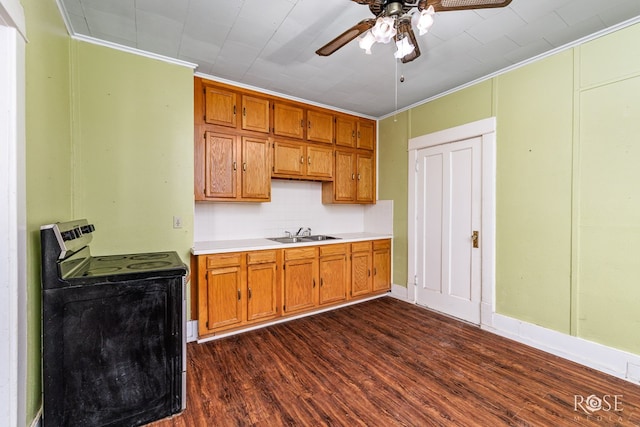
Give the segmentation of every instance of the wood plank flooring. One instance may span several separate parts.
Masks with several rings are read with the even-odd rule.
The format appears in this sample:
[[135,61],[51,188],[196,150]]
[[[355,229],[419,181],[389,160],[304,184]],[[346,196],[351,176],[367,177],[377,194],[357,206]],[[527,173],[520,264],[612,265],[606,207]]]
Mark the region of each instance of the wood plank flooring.
[[[203,344],[188,344],[188,407],[182,414],[154,423],[152,427],[217,426],[564,426],[640,426],[640,386],[607,375],[503,338],[410,304],[387,297]],[[614,404],[614,395],[618,395],[616,408]]]

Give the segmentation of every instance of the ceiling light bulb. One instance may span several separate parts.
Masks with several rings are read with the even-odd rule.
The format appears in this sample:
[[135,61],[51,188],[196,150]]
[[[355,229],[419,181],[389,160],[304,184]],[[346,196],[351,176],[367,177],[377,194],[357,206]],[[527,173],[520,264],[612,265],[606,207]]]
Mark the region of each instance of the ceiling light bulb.
[[372,46],[376,41],[371,31],[367,31],[364,35],[359,38],[359,47],[365,50],[365,53],[370,55],[371,53],[371,48]]
[[423,10],[417,13],[415,13],[412,19],[414,25],[418,30],[420,36],[426,34],[433,24],[435,19],[433,17],[435,13],[433,6],[429,6],[429,8]]
[[397,50],[394,55],[398,59],[402,58],[411,53],[412,53],[415,48],[415,46],[410,43],[408,37],[405,37],[396,41]]
[[390,17],[382,17],[378,18],[374,27],[370,30],[376,42],[383,43],[389,43],[396,33],[395,22],[394,18]]

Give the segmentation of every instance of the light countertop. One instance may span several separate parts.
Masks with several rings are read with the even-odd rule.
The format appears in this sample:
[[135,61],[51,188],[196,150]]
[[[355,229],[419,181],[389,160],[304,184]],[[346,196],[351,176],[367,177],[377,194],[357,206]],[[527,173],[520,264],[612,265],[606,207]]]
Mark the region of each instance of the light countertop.
[[207,241],[195,242],[191,252],[194,255],[202,255],[233,252],[272,249],[281,249],[294,247],[311,246],[345,243],[369,240],[388,239],[394,237],[389,234],[364,232],[358,233],[327,233],[327,235],[339,238],[331,240],[293,243],[285,244],[273,241],[266,238],[231,240]]

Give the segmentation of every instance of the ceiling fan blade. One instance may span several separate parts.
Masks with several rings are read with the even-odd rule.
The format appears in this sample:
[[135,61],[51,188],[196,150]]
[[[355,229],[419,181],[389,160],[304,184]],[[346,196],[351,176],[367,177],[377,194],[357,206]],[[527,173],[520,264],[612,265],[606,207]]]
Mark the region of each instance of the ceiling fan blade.
[[410,53],[401,58],[401,63],[407,63],[412,61],[420,56],[421,54],[415,35],[411,26],[411,20],[401,20],[398,25],[398,33],[395,38],[398,40],[400,36],[409,38],[410,43],[414,46],[414,50]]
[[436,12],[443,11],[448,11],[489,8],[499,8],[508,6],[512,0],[421,0],[418,7],[421,10],[433,6]]
[[371,18],[362,21],[347,30],[340,35],[317,50],[316,53],[321,56],[328,56],[330,55],[363,33],[370,29],[375,23],[375,18]]

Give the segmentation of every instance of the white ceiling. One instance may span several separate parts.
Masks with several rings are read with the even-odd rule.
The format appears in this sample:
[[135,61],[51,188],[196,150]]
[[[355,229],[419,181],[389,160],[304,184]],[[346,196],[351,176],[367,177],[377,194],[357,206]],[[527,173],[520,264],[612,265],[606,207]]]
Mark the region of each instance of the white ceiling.
[[423,55],[409,64],[396,63],[393,44],[373,46],[373,55],[365,55],[355,40],[328,57],[317,56],[314,51],[359,21],[373,16],[367,7],[348,0],[58,0],[73,34],[86,36],[198,64],[197,72],[282,94],[374,117],[384,116],[396,110],[395,84],[402,74],[405,82],[398,84],[397,105],[400,109],[620,23],[640,16],[640,0],[513,0],[508,8],[436,13],[434,25],[428,34],[417,38]]

